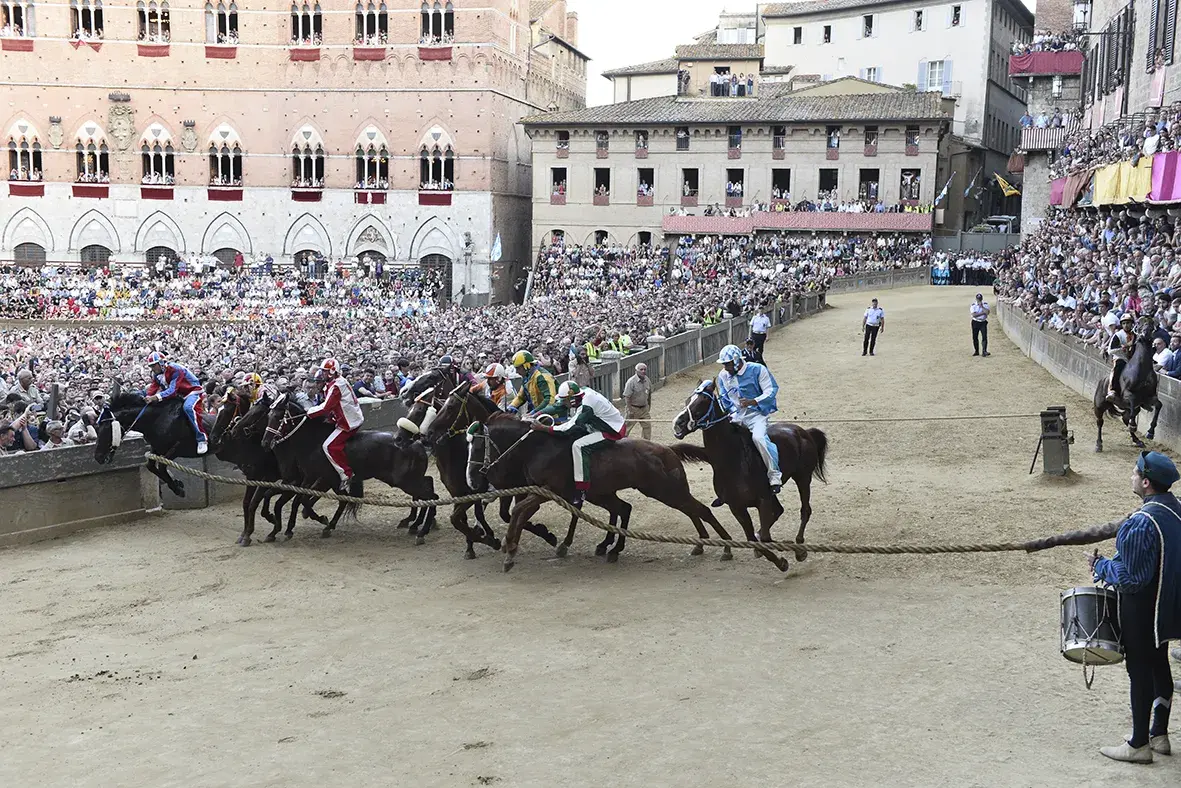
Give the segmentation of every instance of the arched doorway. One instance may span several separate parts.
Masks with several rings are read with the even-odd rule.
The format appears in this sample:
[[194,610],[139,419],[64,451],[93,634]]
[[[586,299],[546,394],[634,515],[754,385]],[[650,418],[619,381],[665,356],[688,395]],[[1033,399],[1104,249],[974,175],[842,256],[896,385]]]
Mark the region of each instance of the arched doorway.
[[229,268],[233,267],[236,256],[239,254],[239,250],[227,247],[218,249],[213,252],[213,256],[218,260],[221,265]]
[[427,274],[433,277],[438,286],[432,290],[435,297],[441,304],[450,301],[453,290],[453,261],[445,255],[439,254],[429,254],[420,259],[420,267]]
[[647,231],[642,231],[637,234],[637,242],[639,246],[650,246],[652,243],[652,233]]
[[565,238],[565,231],[561,229],[553,229],[550,233],[551,245],[560,245],[564,244]]
[[112,255],[112,251],[103,245],[93,244],[82,248],[80,254],[81,262],[85,264],[103,264],[108,263]]
[[45,248],[37,243],[22,243],[15,246],[13,252],[13,258],[16,263],[21,264],[42,263],[46,262],[47,257]]
[[355,256],[362,272],[367,276],[372,277],[377,275],[377,267],[379,263],[384,276],[387,266],[387,258],[385,254],[376,250],[365,250],[367,251],[357,252]]
[[608,231],[604,230],[596,230],[594,233],[594,242],[595,246],[603,246],[608,243],[609,235]]

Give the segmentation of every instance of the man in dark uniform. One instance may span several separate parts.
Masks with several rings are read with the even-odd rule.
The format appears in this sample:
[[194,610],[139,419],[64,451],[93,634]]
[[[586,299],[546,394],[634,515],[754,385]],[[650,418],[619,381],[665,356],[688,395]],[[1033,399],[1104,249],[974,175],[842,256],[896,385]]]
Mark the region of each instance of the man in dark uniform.
[[1129,678],[1133,729],[1131,737],[1121,745],[1101,748],[1101,754],[1114,760],[1135,763],[1152,763],[1154,754],[1171,754],[1168,726],[1174,687],[1169,664],[1168,640],[1181,638],[1181,502],[1168,490],[1181,476],[1172,460],[1158,452],[1143,451],[1138,458],[1131,479],[1134,493],[1143,499],[1143,506],[1120,526],[1117,536],[1117,555],[1110,560],[1096,553],[1088,558],[1095,580],[1113,586],[1119,591],[1119,616]]

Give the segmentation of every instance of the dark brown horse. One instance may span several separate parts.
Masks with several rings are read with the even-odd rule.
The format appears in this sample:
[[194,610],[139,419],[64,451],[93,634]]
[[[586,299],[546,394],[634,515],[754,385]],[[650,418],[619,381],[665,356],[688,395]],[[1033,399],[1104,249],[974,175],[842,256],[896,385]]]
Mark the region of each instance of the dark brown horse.
[[[209,447],[219,459],[233,464],[239,468],[248,481],[278,481],[281,476],[274,454],[261,448],[261,433],[253,438],[234,438],[231,433],[232,427],[245,416],[251,405],[250,400],[241,396],[233,389],[228,389],[216,414],[213,427],[209,434]],[[243,498],[243,517],[244,529],[237,542],[240,546],[248,546],[251,542],[257,510],[262,504],[264,518],[277,527],[281,527],[281,517],[277,511],[273,516],[270,510],[270,502],[274,494],[270,488],[247,486]]]
[[1153,409],[1153,418],[1145,438],[1153,440],[1163,402],[1158,397],[1158,377],[1153,366],[1153,335],[1155,327],[1151,320],[1142,320],[1140,326],[1133,355],[1122,367],[1119,375],[1118,402],[1112,402],[1107,399],[1108,377],[1104,377],[1097,382],[1093,400],[1093,408],[1097,425],[1096,453],[1103,451],[1102,434],[1104,415],[1108,414],[1122,419],[1129,432],[1134,445],[1143,448],[1146,444],[1137,436],[1137,421],[1140,410]]
[[[765,466],[755,448],[749,430],[731,422],[727,411],[718,399],[715,381],[705,381],[695,390],[674,422],[674,435],[680,440],[695,430],[702,430],[704,448],[682,443],[671,447],[682,459],[710,463],[714,472],[713,480],[716,494],[729,508],[741,525],[748,539],[755,539],[749,508],[758,509],[760,523],[758,541],[772,541],[771,528],[785,510],[771,490]],[[801,521],[795,542],[803,544],[806,527],[811,515],[810,490],[812,477],[824,481],[825,460],[828,440],[820,429],[804,429],[786,422],[770,425],[768,433],[778,449],[780,469],[784,477],[795,480],[801,500]]]
[[[624,439],[612,443],[595,454],[589,469],[589,489],[586,500],[618,517],[623,531],[628,528],[632,506],[618,497],[620,490],[634,489],[688,515],[702,539],[710,537],[702,521],[709,523],[721,538],[730,539],[729,535],[706,506],[692,496],[682,462],[669,447],[643,440]],[[516,465],[530,484],[546,488],[568,499],[573,495],[573,463],[570,438],[532,431],[529,423],[498,410],[487,416],[481,436],[473,435],[473,463],[478,463],[478,471],[499,487],[511,486],[497,481],[497,473]],[[523,526],[549,498],[531,493],[514,507],[509,528],[504,540],[504,570],[513,568]],[[444,411],[462,398],[476,397],[462,383],[449,397]],[[607,554],[608,562],[615,562],[625,546],[626,538],[620,534]],[[786,570],[786,560],[768,556],[780,568]],[[691,554],[699,555],[704,551],[697,545]],[[728,548],[722,558],[731,556]]]

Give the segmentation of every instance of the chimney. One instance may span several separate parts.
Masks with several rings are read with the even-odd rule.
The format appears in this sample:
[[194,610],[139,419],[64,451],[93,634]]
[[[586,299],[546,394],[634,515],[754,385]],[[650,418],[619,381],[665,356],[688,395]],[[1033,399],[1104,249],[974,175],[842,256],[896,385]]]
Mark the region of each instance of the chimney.
[[573,46],[578,48],[578,16],[577,12],[568,12],[566,15],[566,29],[565,40]]

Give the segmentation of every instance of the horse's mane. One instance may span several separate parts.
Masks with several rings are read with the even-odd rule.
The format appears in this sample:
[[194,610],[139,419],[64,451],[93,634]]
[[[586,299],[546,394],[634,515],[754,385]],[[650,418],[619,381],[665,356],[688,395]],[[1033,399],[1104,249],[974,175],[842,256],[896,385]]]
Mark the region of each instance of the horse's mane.
[[481,392],[473,391],[469,391],[469,396],[483,404],[489,411],[494,413],[500,410],[499,406],[489,397]]
[[115,411],[139,407],[144,407],[146,403],[142,394],[132,391],[118,393],[111,398],[110,404],[110,408]]

